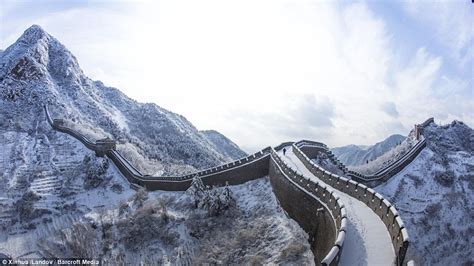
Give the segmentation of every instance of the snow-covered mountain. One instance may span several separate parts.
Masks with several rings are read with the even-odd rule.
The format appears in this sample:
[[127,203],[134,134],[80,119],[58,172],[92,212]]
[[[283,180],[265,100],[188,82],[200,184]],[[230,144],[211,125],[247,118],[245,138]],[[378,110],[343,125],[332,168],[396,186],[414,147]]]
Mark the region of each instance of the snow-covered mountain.
[[184,117],[164,109],[154,104],[139,103],[129,98],[118,90],[107,86],[98,81],[93,81],[84,75],[75,57],[57,40],[44,31],[41,27],[35,25],[26,30],[18,40],[1,54],[0,63],[0,97],[2,101],[0,108],[0,115],[5,118],[0,122],[2,127],[27,132],[34,130],[34,124],[30,123],[42,115],[41,107],[48,103],[53,116],[66,119],[73,122],[78,129],[93,139],[108,137],[119,140],[122,144],[118,146],[119,150],[145,173],[169,173],[185,172],[208,167],[233,159],[233,157],[220,152],[228,147],[218,147],[199,131]]
[[365,164],[367,162],[375,159],[393,148],[401,143],[407,137],[397,134],[395,134],[390,136],[384,140],[373,145],[369,146],[349,145],[340,147],[332,148],[331,150],[338,159],[347,166],[352,166]]
[[136,192],[108,159],[97,157],[80,142],[68,135],[53,130],[46,120],[42,105],[49,104],[54,117],[65,118],[80,131],[95,139],[110,136],[122,142],[117,147],[145,173],[170,173],[187,171],[215,165],[232,158],[231,154],[220,152],[229,148],[226,141],[212,142],[183,117],[152,104],[141,104],[127,97],[119,91],[87,78],[82,71],[73,55],[61,44],[38,26],[31,26],[18,40],[0,55],[0,257],[24,258],[61,257],[88,257],[101,258],[113,264],[121,261],[128,265],[144,264],[195,264],[210,263],[311,264],[315,262],[307,240],[308,236],[296,222],[288,218],[277,202],[267,177],[229,188],[209,189],[197,185],[187,192]]
[[364,174],[368,175],[373,174],[386,167],[401,158],[410,151],[413,147],[418,141],[416,138],[414,129],[412,130],[404,140],[395,145],[384,153],[373,159],[365,163],[359,165],[355,165],[348,167],[350,170],[358,172]]
[[474,254],[472,238],[474,227],[474,135],[474,130],[461,122],[455,121],[448,125],[440,126],[433,123],[424,129],[424,136],[427,142],[427,146],[411,164],[387,182],[377,187],[376,190],[388,198],[391,203],[395,205],[403,218],[411,240],[408,257],[414,259],[421,265],[472,265]]
[[205,130],[200,132],[211,142],[220,153],[234,159],[238,159],[247,156],[247,153],[243,152],[237,145],[225,136],[218,132],[214,130]]

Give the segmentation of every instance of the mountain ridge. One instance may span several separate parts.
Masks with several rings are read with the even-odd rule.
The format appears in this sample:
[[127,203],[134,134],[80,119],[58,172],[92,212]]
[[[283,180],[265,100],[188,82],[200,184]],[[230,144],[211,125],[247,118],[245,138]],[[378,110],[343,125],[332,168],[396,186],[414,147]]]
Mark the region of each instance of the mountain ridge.
[[233,142],[224,135],[219,132],[215,130],[201,130],[200,132],[206,136],[206,138],[210,140],[222,154],[226,154],[228,156],[234,159],[237,159],[242,158],[248,155],[247,153],[243,151]]
[[423,135],[426,140],[427,145],[414,161],[391,179],[375,188],[376,191],[387,197],[390,202],[396,206],[402,217],[410,236],[413,240],[407,256],[421,265],[468,265],[472,264],[473,251],[470,247],[473,224],[471,217],[474,204],[473,192],[474,188],[474,130],[464,123],[455,120],[451,123],[443,126],[432,123],[423,129]]
[[339,160],[347,166],[352,166],[364,164],[368,161],[373,160],[382,155],[396,146],[406,139],[406,137],[399,134],[393,134],[388,137],[382,141],[378,142],[373,145],[363,146],[352,144],[344,146],[332,148],[331,150]]
[[79,130],[93,139],[108,137],[116,139],[121,143],[118,147],[128,159],[137,163],[140,170],[147,172],[175,173],[186,172],[209,167],[235,158],[220,152],[219,148],[193,126],[184,116],[171,112],[152,103],[140,103],[128,97],[117,89],[106,86],[100,81],[93,81],[85,75],[73,54],[55,38],[50,35],[39,26],[33,25],[25,31],[21,37],[0,55],[0,96],[3,100],[0,112],[6,119],[4,126],[26,131],[35,130],[30,121],[37,120],[43,105],[48,104],[53,115],[71,121]]

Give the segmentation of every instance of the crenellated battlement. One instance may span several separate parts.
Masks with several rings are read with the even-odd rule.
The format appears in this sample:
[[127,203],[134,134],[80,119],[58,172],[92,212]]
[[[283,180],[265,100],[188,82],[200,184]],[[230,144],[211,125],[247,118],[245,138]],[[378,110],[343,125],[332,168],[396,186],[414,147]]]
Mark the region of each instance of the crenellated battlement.
[[311,161],[309,157],[295,145],[293,145],[293,150],[295,154],[303,163],[308,170],[328,185],[357,199],[365,204],[374,212],[375,212],[385,225],[390,235],[393,246],[397,256],[397,265],[401,265],[403,263],[409,243],[409,239],[407,231],[395,207],[381,195],[370,188],[363,184],[329,172]]

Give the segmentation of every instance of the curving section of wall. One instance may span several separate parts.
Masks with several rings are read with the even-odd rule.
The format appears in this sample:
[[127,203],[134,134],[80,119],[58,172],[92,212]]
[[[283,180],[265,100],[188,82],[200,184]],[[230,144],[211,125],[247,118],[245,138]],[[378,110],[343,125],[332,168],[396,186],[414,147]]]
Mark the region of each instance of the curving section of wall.
[[363,184],[331,173],[325,170],[311,161],[309,157],[295,145],[293,145],[293,149],[296,155],[303,163],[308,170],[313,174],[330,186],[351,196],[361,201],[375,212],[385,225],[390,235],[391,239],[397,258],[397,265],[402,265],[409,245],[409,238],[403,222],[394,206],[381,195]]
[[422,123],[416,126],[423,128],[424,128],[431,124],[432,123],[434,123],[434,118],[433,117],[429,118]]
[[125,159],[115,150],[109,150],[106,154],[114,163],[123,175],[127,178],[129,182],[137,184],[144,187],[149,190],[184,191],[188,189],[194,177],[200,177],[205,185],[212,186],[236,185],[268,175],[269,155],[269,148],[239,160],[227,164],[204,170],[192,174],[181,176],[145,176],[136,171],[134,171],[129,162]]
[[269,175],[273,190],[282,207],[286,210],[290,217],[297,221],[300,225],[310,236],[309,240],[315,256],[315,261],[320,261],[322,265],[337,265],[343,247],[347,222],[345,207],[332,190],[327,188],[325,184],[316,183],[305,177],[289,166],[282,160],[275,150],[272,149],[270,163]]
[[115,165],[122,174],[130,182],[144,187],[149,190],[185,191],[189,187],[194,177],[200,177],[205,185],[213,186],[236,185],[268,175],[268,169],[270,153],[270,146],[256,153],[230,163],[207,169],[190,174],[181,176],[151,176],[142,174],[115,149],[115,145],[111,145],[110,141],[105,143],[103,139],[93,142],[80,133],[64,126],[62,120],[58,119],[52,119],[47,106],[45,106],[45,111],[47,119],[51,126],[56,130],[70,135],[82,142],[88,148],[94,151],[99,155],[105,155],[112,160]]
[[274,147],[274,150],[278,151],[282,149],[287,146],[291,145],[295,142],[290,141],[288,142],[283,142],[280,144]]
[[93,142],[83,135],[76,131],[67,127],[63,126],[63,120],[59,119],[52,119],[48,110],[47,106],[44,106],[47,120],[50,125],[56,130],[70,135],[79,140],[84,145],[88,148],[92,150],[96,150],[97,148],[94,142]]
[[[108,146],[109,149],[105,151],[101,145],[88,139],[80,133],[54,121],[60,121],[51,118],[48,108],[45,105],[45,112],[48,121],[53,128],[59,131],[70,135],[82,142],[89,149],[102,152],[110,159],[128,181],[132,184],[144,187],[148,190],[163,190],[182,191],[188,189],[193,178],[197,176],[201,178],[205,184],[211,186],[236,185],[268,175],[276,196],[282,207],[290,217],[297,221],[310,237],[309,241],[317,263],[321,262],[322,265],[336,265],[343,246],[347,221],[345,209],[333,192],[328,190],[324,184],[317,184],[303,177],[283,162],[274,149],[268,147],[256,153],[236,161],[183,176],[166,176],[156,177],[144,175],[130,163],[112,146]],[[286,142],[276,147],[280,149],[294,142]]]
[[302,151],[310,158],[315,158],[318,153],[321,152],[325,153],[331,161],[333,163],[346,174],[348,171],[347,167],[341,162],[337,159],[337,158],[326,145],[321,143],[315,142],[310,142],[306,140],[302,140],[304,141],[299,141],[295,143],[300,149]]
[[347,174],[351,178],[360,182],[371,184],[373,187],[387,180],[391,177],[395,175],[412,162],[417,156],[426,146],[426,139],[422,138],[404,155],[400,158],[391,164],[372,175],[364,175],[358,172],[349,170]]
[[[183,176],[165,176],[155,177],[142,174],[115,149],[115,144],[108,141],[101,140],[93,142],[75,130],[65,127],[60,119],[52,119],[45,105],[46,116],[49,123],[54,129],[72,136],[80,141],[88,148],[95,151],[98,156],[107,156],[132,185],[142,186],[149,190],[185,191],[189,187],[194,177],[200,177],[206,185],[212,186],[235,185],[266,176],[270,176],[270,181],[275,194],[280,204],[290,217],[297,221],[308,234],[316,262],[325,265],[337,265],[343,248],[347,223],[346,209],[336,194],[329,185],[362,201],[374,211],[384,222],[392,238],[392,242],[397,254],[398,264],[402,264],[408,245],[408,237],[407,232],[395,208],[379,194],[361,183],[331,174],[313,163],[299,147],[303,149],[315,148],[327,150],[327,146],[321,143],[305,140],[297,143],[285,142],[275,148],[268,147],[256,153],[236,161]],[[285,163],[274,149],[278,150],[289,145],[293,145],[297,155],[311,172],[326,183],[318,183],[304,177]]]
[[313,159],[318,152],[324,152],[332,162],[348,176],[357,181],[372,186],[376,186],[386,181],[390,178],[395,175],[412,162],[417,156],[426,146],[426,140],[422,137],[407,153],[397,160],[382,169],[371,175],[365,175],[355,171],[350,170],[342,163],[336,157],[326,145],[313,145],[305,141],[300,141],[295,143],[298,148],[307,156]]

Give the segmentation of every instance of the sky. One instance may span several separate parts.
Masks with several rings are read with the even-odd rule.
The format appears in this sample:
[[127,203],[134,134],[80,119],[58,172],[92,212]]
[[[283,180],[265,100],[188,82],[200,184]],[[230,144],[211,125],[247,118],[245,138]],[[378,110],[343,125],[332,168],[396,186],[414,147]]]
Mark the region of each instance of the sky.
[[469,1],[288,1],[273,0],[209,1],[178,0],[162,1],[54,1],[0,0],[0,49],[8,48],[31,24],[37,24],[59,40],[76,56],[82,69],[91,78],[117,88],[130,97],[141,102],[153,102],[169,110],[183,115],[199,129],[217,129],[249,153],[288,140],[312,139],[336,146],[351,144],[373,144],[395,133],[407,135],[414,125],[432,117],[441,125],[456,119],[474,126],[474,89],[473,85],[474,39],[474,5]]

